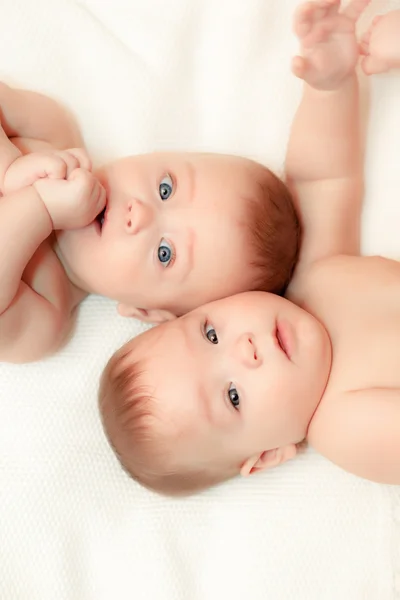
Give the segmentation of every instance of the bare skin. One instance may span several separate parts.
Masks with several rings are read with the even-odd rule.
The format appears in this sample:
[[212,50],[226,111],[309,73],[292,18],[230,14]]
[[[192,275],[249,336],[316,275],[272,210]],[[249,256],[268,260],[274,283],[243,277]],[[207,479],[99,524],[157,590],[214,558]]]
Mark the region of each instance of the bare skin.
[[[7,221],[1,216],[4,229],[0,237],[9,258],[3,265],[0,280],[5,282],[0,309],[0,360],[19,362],[35,360],[55,350],[71,329],[75,307],[87,293],[96,292],[118,300],[120,313],[156,322],[170,319],[210,300],[250,289],[251,272],[243,230],[243,201],[254,183],[245,159],[192,155],[155,155],[150,158],[134,157],[114,163],[97,174],[107,193],[107,210],[100,237],[94,215],[104,201],[104,194],[91,175],[87,158],[73,150],[50,160],[50,169],[43,166],[43,153],[33,171],[34,177],[48,175],[28,188],[13,192],[12,202],[6,203],[7,195],[0,204],[0,211],[9,210]],[[326,25],[335,24],[331,44],[307,34],[313,3],[296,22],[307,62],[299,57],[293,63],[293,72],[305,80],[303,98],[293,124],[286,165],[287,176],[296,199],[303,223],[304,239],[297,274],[322,257],[338,251],[357,252],[359,244],[359,208],[361,166],[358,130],[358,86],[354,68],[359,51],[354,36],[354,22],[368,0],[354,0],[344,14],[337,15],[337,1],[316,3]],[[69,129],[70,121],[56,106],[50,127],[45,122],[50,109],[41,110],[38,98],[31,106],[26,97],[24,120],[12,111],[22,103],[15,98],[20,92],[4,87],[2,110],[6,135],[30,138],[18,147],[32,149],[32,137],[51,144],[55,138],[59,148],[68,148],[77,131]],[[6,183],[14,190],[18,180],[26,186],[32,176],[32,164],[28,176],[20,171],[28,159],[15,159],[15,154],[3,168]],[[317,70],[321,47],[340,59],[328,75],[323,63]],[[327,136],[331,141],[332,160],[328,166],[322,160]],[[64,193],[70,201],[57,203],[53,200]],[[8,220],[13,221],[12,238],[6,225]],[[355,134],[350,138],[342,134],[349,129]],[[169,262],[160,264],[160,251]],[[19,202],[33,212],[20,211]],[[23,244],[13,246],[11,240],[24,240]],[[192,256],[196,269],[184,258]],[[54,181],[61,168],[63,180]],[[172,261],[175,252],[184,259]],[[305,139],[308,147],[307,157],[303,151]],[[165,203],[172,194],[175,203]],[[16,215],[24,213],[25,223]],[[37,219],[37,227],[32,226],[32,219]],[[132,188],[137,196],[131,201]],[[60,130],[70,133],[60,137]]]
[[362,66],[364,71],[367,75],[383,73],[392,69],[396,69],[400,68],[400,9],[374,18],[369,29],[366,31],[361,40],[360,49],[363,55]]
[[[193,466],[200,457],[232,464],[244,476],[281,464],[296,455],[298,443],[305,439],[323,455],[347,471],[377,482],[400,485],[400,364],[398,351],[400,335],[400,263],[379,257],[361,257],[358,244],[359,217],[362,193],[362,172],[357,168],[362,153],[348,155],[353,150],[358,110],[356,102],[351,119],[338,118],[339,139],[328,135],[327,114],[313,115],[319,126],[308,140],[308,168],[299,160],[297,169],[313,171],[314,177],[296,186],[299,202],[316,194],[338,206],[347,203],[348,211],[326,222],[321,214],[319,223],[305,220],[305,232],[315,226],[326,234],[326,241],[319,240],[320,256],[315,259],[311,235],[304,245],[304,261],[295,274],[286,299],[259,292],[249,292],[206,305],[131,342],[131,353],[125,360],[144,360],[154,396],[162,400],[159,410],[167,410],[171,421],[189,434],[180,436],[179,452],[183,461]],[[350,50],[355,45],[354,24],[363,7],[361,2],[353,2],[338,16],[338,1],[308,3],[299,8],[294,24],[303,46],[302,59],[295,59],[294,68],[298,75],[326,89],[335,88],[350,90],[349,79],[355,65]],[[375,21],[363,41],[363,67],[367,74],[398,67],[400,60],[400,29],[399,12],[393,12]],[[307,121],[305,110],[298,124],[297,135]],[[294,160],[296,146],[293,142],[288,160]],[[330,226],[338,235],[330,238]],[[327,183],[327,172],[335,175]],[[320,151],[313,153],[315,143]]]
[[[19,355],[30,361],[61,345],[70,331],[73,324],[75,306],[83,299],[84,294],[67,280],[65,273],[53,250],[53,223],[44,199],[48,195],[44,190],[43,199],[34,187],[23,187],[37,180],[40,187],[40,178],[46,176],[58,178],[66,177],[81,165],[90,169],[90,162],[83,151],[79,150],[75,154],[64,152],[65,148],[83,143],[79,130],[70,115],[55,102],[39,94],[22,90],[13,90],[4,84],[0,84],[0,100],[2,123],[0,134],[1,151],[0,175],[1,189],[4,193],[8,181],[8,192],[1,201],[2,219],[7,232],[3,234],[2,240],[7,251],[3,250],[0,271],[2,286],[0,297],[0,359],[19,362]],[[100,197],[101,187],[86,168],[75,172],[75,182],[70,185],[65,181],[67,192],[74,191],[74,202],[78,205],[83,196],[89,195],[89,187],[96,189],[96,195]],[[31,152],[35,152],[26,157],[28,163],[24,165],[20,156]],[[92,197],[91,211],[95,216],[97,207]],[[18,252],[12,250],[17,240]],[[28,229],[29,235],[20,234]]]
[[[0,203],[0,282],[0,361],[21,362],[36,360],[58,349],[71,331],[77,306],[88,293],[97,293],[116,300],[120,314],[152,322],[167,320],[213,298],[225,296],[251,287],[254,274],[249,266],[248,235],[244,225],[247,197],[255,193],[259,166],[244,158],[220,155],[187,153],[159,153],[123,158],[103,167],[92,176],[90,161],[84,150],[75,148],[64,150],[72,141],[81,143],[81,139],[66,112],[49,99],[29,92],[11,89],[3,84],[0,93],[4,129],[0,131],[0,188],[5,194]],[[106,208],[101,221],[95,218]],[[24,103],[24,118],[19,116]],[[21,156],[21,151],[34,153]]]

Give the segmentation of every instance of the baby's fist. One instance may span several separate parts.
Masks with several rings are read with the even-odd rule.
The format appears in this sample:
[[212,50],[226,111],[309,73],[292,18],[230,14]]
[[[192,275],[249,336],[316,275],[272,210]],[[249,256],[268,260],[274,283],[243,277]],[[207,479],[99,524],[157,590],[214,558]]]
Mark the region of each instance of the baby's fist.
[[8,194],[30,185],[42,178],[57,179],[62,179],[67,178],[72,171],[80,167],[91,171],[91,162],[85,150],[80,148],[75,148],[66,150],[51,150],[31,153],[17,158],[10,166],[7,170],[4,179],[4,193]]
[[106,203],[106,194],[104,188],[92,173],[82,168],[78,168],[71,172],[66,180],[59,180],[43,179],[38,181],[33,185],[46,207],[52,221],[54,230],[82,228],[90,224],[103,209]]

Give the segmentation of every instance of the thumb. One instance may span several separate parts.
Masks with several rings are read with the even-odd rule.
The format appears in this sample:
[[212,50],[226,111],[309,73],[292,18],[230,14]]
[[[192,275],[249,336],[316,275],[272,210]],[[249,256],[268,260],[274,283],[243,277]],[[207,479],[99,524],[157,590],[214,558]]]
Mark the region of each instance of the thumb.
[[104,187],[100,184],[98,186],[97,209],[99,214],[104,208],[105,208],[107,200],[106,195],[106,191]]
[[85,170],[81,168],[77,168],[73,170],[72,170],[67,179],[69,181],[79,180],[82,176]]
[[363,70],[366,75],[370,75],[377,74],[384,72],[388,69],[386,62],[377,58],[376,58],[369,55],[362,58],[361,65]]
[[293,74],[297,77],[301,79],[303,79],[306,71],[306,62],[304,58],[300,56],[296,56],[294,57],[293,57],[291,66]]

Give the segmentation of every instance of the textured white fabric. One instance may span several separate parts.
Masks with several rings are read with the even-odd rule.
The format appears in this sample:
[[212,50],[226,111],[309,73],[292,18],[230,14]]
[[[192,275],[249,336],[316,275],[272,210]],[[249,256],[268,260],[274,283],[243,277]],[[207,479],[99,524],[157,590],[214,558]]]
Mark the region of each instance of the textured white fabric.
[[[165,500],[142,489],[123,474],[103,437],[96,408],[96,390],[99,373],[110,353],[141,328],[137,323],[117,317],[113,303],[92,297],[81,308],[76,334],[66,349],[44,363],[25,366],[0,365],[0,600],[243,600],[389,600],[400,596],[399,546],[400,540],[400,489],[371,484],[344,473],[310,451],[283,468],[252,480],[238,480],[189,500]],[[0,78],[24,87],[40,90],[61,99],[78,115],[90,151],[97,162],[132,153],[157,149],[196,149],[235,152],[259,159],[281,171],[291,120],[301,92],[301,84],[290,75],[289,63],[297,44],[290,30],[295,0],[0,0]],[[400,170],[400,76],[386,75],[373,79],[367,158],[367,194],[364,227],[365,250],[399,256]],[[400,0],[374,0],[367,16],[400,5]]]

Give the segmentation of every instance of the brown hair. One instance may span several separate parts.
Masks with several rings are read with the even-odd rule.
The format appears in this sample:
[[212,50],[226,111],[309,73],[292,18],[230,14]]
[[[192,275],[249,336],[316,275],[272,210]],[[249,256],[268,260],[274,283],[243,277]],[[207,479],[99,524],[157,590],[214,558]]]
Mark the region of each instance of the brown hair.
[[[153,396],[150,385],[146,383],[147,361],[143,358],[136,360],[132,351],[142,345],[146,333],[139,336],[132,342],[115,353],[108,363],[101,378],[99,400],[104,429],[110,443],[125,470],[142,485],[164,494],[175,495],[193,493],[220,483],[237,475],[240,468],[231,465],[199,462],[190,468],[177,462],[177,446],[186,433],[177,429],[169,418],[162,402]],[[249,241],[253,256],[252,265],[258,273],[251,289],[283,294],[291,278],[298,258],[300,241],[300,227],[290,192],[284,182],[262,165],[253,162],[251,167],[256,191],[248,199],[248,215]]]
[[249,224],[250,242],[254,257],[250,266],[255,267],[258,274],[252,287],[253,290],[270,292],[283,295],[291,279],[298,259],[301,239],[301,231],[299,219],[296,213],[292,196],[286,184],[271,171],[265,167],[256,163],[257,168],[255,172],[255,176],[257,189],[256,196],[249,199]]
[[[193,429],[182,426],[178,428],[170,417],[164,403],[152,394],[149,362],[147,358],[135,359],[134,354],[139,350],[142,355],[149,332],[145,332],[120,349],[110,359],[102,375],[99,392],[99,406],[105,433],[123,469],[136,481],[149,489],[165,495],[178,496],[193,494],[226,481],[239,474],[240,465],[236,464],[229,458],[201,458],[201,451],[197,455],[197,459],[191,463],[185,459],[185,446],[182,442],[193,441]],[[299,451],[304,451],[306,444],[305,440],[296,444]]]
[[[179,463],[179,441],[186,433],[175,427],[160,401],[152,395],[151,386],[144,381],[147,373],[145,359],[135,361],[131,351],[132,343],[129,348],[123,347],[111,357],[102,375],[99,390],[99,404],[104,430],[111,446],[125,471],[143,486],[166,495],[187,495],[210,487],[238,475],[239,469],[209,463],[205,464],[200,463],[187,467]],[[145,333],[135,338],[134,345],[140,344]]]

